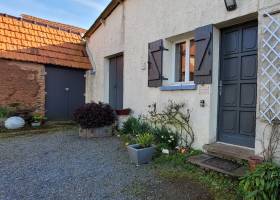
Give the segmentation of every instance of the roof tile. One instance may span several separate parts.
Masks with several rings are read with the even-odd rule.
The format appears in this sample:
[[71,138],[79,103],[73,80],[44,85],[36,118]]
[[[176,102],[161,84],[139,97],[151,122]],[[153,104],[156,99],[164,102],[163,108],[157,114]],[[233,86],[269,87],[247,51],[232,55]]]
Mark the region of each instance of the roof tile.
[[[44,26],[32,23],[28,20],[17,18],[10,16],[4,16],[0,14],[0,58],[4,58],[48,64],[54,64],[73,68],[90,69],[90,63],[88,57],[82,52],[85,52],[85,46],[81,43],[82,39],[80,35]],[[39,21],[39,19],[35,18],[35,20],[41,23],[45,21]],[[64,24],[63,28],[68,27],[72,27]],[[59,27],[59,23],[54,25]],[[72,30],[80,30],[75,28]],[[52,22],[48,21],[46,22],[50,23]]]

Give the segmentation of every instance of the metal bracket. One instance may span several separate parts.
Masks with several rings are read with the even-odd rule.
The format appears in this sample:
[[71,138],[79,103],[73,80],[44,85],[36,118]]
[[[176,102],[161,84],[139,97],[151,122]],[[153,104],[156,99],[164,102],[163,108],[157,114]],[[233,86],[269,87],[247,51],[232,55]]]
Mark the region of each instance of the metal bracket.
[[160,50],[163,51],[168,51],[170,50],[164,47],[165,46],[160,46]]

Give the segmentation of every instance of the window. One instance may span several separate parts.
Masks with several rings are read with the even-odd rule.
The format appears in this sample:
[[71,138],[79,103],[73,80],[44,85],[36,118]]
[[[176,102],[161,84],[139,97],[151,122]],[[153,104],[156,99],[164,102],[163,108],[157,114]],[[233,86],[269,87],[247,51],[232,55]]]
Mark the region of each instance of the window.
[[193,39],[189,40],[188,40],[178,43],[175,44],[175,81],[178,82],[189,82],[194,80],[194,76],[195,56],[195,43]]

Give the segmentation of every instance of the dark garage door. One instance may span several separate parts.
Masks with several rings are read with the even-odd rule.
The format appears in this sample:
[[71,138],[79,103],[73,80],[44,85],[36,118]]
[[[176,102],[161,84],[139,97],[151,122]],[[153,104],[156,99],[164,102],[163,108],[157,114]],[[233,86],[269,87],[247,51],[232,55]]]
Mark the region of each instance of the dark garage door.
[[253,22],[238,26],[226,29],[222,31],[222,48],[220,76],[220,90],[219,113],[219,140],[223,142],[250,147],[254,147],[255,142],[256,108],[257,86],[257,37],[258,33],[257,22]]
[[84,70],[72,69],[52,66],[48,65],[46,68],[47,75],[46,76],[46,115],[49,120],[71,120],[73,117],[73,113],[75,109],[85,103],[85,95],[84,97],[85,89],[85,80],[84,76],[85,72]]

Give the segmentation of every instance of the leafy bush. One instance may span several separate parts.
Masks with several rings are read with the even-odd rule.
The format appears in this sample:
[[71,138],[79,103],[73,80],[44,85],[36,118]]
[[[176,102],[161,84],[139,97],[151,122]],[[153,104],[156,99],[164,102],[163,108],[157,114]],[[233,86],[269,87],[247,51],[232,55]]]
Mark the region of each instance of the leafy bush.
[[279,191],[280,185],[280,168],[274,164],[272,163],[264,163],[262,164],[257,166],[256,170],[250,173],[243,177],[239,185],[242,193],[244,195],[244,199],[251,200],[279,200],[279,195],[280,195]]
[[96,103],[92,102],[94,103],[89,103],[84,105],[77,109],[74,113],[74,120],[78,123],[80,124],[81,128],[87,129],[88,128],[97,128],[111,125],[115,122],[116,118],[115,114],[113,110],[110,106],[110,105],[99,102],[100,103]]
[[0,107],[0,118],[4,118],[8,117],[10,110],[6,107]]
[[33,113],[32,120],[34,122],[41,122],[47,119],[47,118],[42,115],[39,113],[35,113],[34,115]]
[[139,147],[145,148],[149,147],[153,144],[154,140],[154,135],[150,133],[144,133],[142,134],[137,136],[137,141],[136,139],[137,143],[141,146]]
[[143,133],[148,132],[152,129],[151,128],[148,123],[145,122],[140,119],[142,118],[129,117],[123,124],[123,126],[120,132],[122,134],[135,136]]
[[160,127],[162,128],[155,128],[153,131],[153,133],[155,137],[155,141],[160,144],[164,148],[170,149],[174,150],[178,143],[178,138],[177,134],[170,130],[164,127]]

